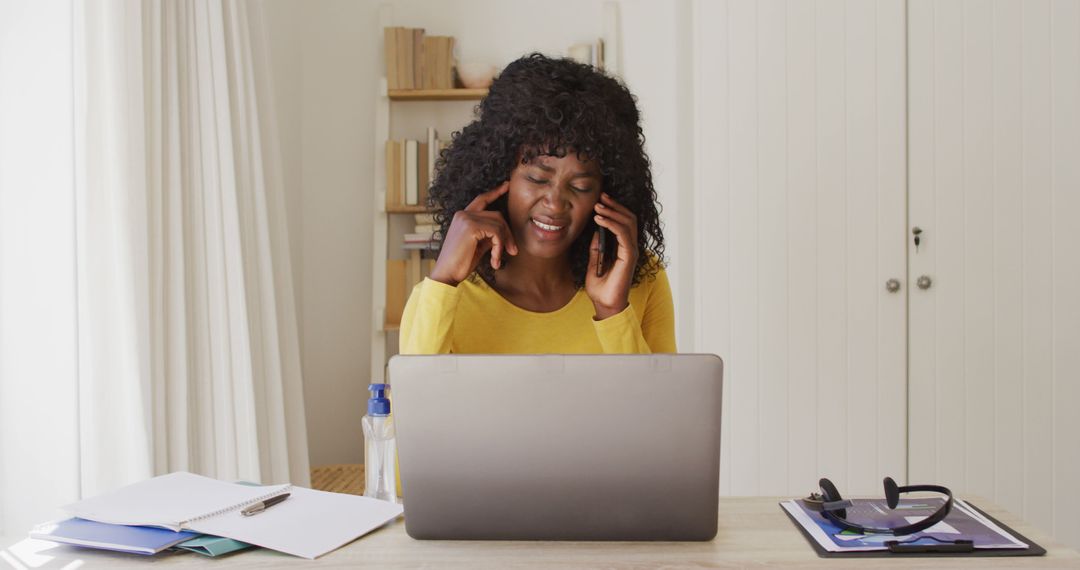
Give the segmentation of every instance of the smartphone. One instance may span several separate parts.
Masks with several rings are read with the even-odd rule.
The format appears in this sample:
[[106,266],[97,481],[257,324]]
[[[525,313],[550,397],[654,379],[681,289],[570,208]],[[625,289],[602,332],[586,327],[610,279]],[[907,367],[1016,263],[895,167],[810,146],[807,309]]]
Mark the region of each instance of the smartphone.
[[597,226],[599,230],[598,251],[598,261],[596,271],[596,276],[599,277],[603,275],[606,271],[606,267],[608,248],[610,230],[603,227]]

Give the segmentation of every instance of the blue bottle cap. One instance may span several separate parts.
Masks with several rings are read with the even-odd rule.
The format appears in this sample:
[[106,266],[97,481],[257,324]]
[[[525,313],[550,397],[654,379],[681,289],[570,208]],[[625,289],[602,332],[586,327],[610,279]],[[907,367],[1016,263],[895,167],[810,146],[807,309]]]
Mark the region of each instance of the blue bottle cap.
[[376,383],[369,385],[369,390],[372,394],[368,402],[368,415],[373,416],[388,416],[390,413],[390,402],[386,395],[386,393],[389,388],[389,384]]

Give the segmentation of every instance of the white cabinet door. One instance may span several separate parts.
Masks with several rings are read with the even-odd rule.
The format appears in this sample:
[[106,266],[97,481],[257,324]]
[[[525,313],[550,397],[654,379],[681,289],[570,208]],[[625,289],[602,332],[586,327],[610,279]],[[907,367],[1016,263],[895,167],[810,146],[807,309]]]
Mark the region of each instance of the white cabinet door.
[[905,283],[906,175],[905,3],[900,0],[803,2],[732,0],[723,2],[701,1],[694,5],[697,138],[695,149],[696,204],[697,350],[719,353],[726,361],[721,491],[732,495],[803,494],[815,489],[818,477],[828,476],[846,493],[881,493],[882,476],[904,479],[906,471],[906,291],[887,292],[889,278]]
[[[910,480],[948,484],[961,493],[986,496],[1072,546],[1080,545],[1080,499],[1075,488],[1080,479],[1080,198],[1080,3],[1075,0],[909,1],[910,226],[923,230],[917,252],[908,232],[910,293]],[[924,275],[925,290],[915,286]]]

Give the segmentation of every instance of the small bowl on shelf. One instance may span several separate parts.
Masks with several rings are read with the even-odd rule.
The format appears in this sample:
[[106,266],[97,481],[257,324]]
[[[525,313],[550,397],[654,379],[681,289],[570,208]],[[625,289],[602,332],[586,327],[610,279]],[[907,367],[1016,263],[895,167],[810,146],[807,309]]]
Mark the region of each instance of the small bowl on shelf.
[[490,87],[499,68],[491,64],[479,62],[462,62],[457,65],[457,72],[463,86],[470,89],[482,89]]

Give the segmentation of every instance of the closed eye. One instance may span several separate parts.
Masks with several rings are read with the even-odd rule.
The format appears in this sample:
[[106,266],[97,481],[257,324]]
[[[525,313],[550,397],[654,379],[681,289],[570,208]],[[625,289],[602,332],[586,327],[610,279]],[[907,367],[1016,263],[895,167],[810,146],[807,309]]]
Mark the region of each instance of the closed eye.
[[[527,176],[526,179],[531,182],[537,184],[545,184],[549,183],[549,180],[544,180],[536,179],[530,176]],[[585,193],[591,191],[587,188],[579,188],[572,186],[570,188],[576,192],[581,193]]]

